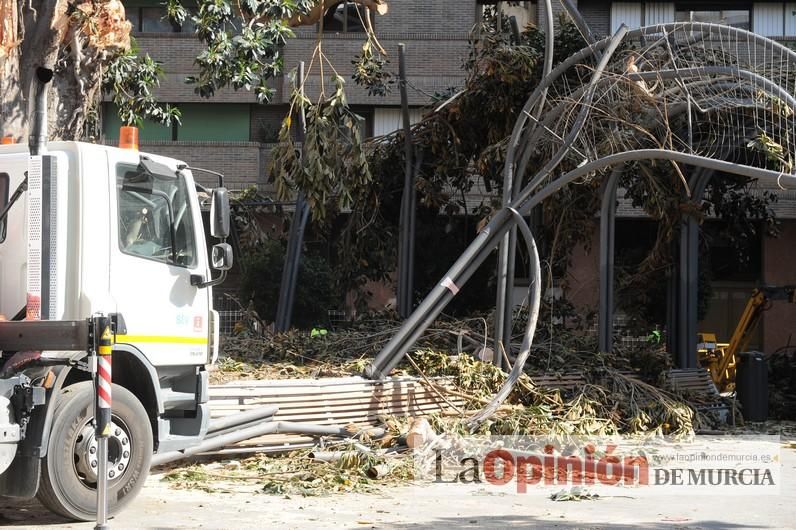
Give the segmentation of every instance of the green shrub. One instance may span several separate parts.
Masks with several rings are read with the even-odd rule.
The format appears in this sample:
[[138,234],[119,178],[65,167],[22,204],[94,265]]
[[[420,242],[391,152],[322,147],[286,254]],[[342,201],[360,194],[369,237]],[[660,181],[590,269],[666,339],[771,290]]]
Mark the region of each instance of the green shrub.
[[[253,300],[254,306],[261,318],[269,322],[274,322],[276,315],[286,250],[281,241],[270,240],[248,255],[242,256],[243,274],[240,292],[241,300]],[[339,301],[333,290],[333,280],[331,267],[325,258],[305,252],[302,257],[296,289],[292,323],[294,327],[307,329],[319,324],[325,324],[327,319],[327,310],[338,306]]]

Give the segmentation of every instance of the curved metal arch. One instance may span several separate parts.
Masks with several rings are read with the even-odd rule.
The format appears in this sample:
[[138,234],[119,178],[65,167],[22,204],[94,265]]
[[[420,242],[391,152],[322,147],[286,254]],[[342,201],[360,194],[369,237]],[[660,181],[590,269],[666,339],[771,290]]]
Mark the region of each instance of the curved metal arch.
[[[627,27],[622,25],[611,39],[594,71],[584,94],[584,102],[569,133],[561,142],[561,146],[532,180],[530,186],[540,182],[563,160],[580,133],[582,126],[586,121],[590,112],[590,105],[599,81],[615,52],[621,43],[627,32]],[[516,250],[516,237],[507,234],[504,239],[499,252],[499,265],[496,307],[495,342],[496,348],[507,347],[510,340],[512,305],[509,286],[509,280],[513,283],[514,273],[513,263]],[[504,182],[504,190],[514,189],[513,182]],[[546,92],[547,87],[538,90],[540,100]],[[539,136],[532,136],[530,142]]]
[[[512,171],[511,163],[513,162],[518,140],[529,120],[534,118],[532,111],[541,97],[543,92],[548,88],[569,69],[588,57],[598,54],[610,44],[614,37],[610,36],[587,46],[572,55],[553,69],[537,86],[527,100],[514,127],[508,147],[504,175]],[[630,40],[637,37],[645,37],[678,30],[690,32],[707,32],[707,37],[716,32],[720,35],[726,34],[727,38],[734,35],[743,37],[750,41],[766,46],[770,45],[796,63],[796,52],[778,43],[760,35],[738,28],[708,23],[671,23],[648,26],[626,31],[625,39]],[[645,48],[655,47],[655,43]]]
[[617,165],[604,183],[600,217],[599,284],[598,333],[598,348],[600,352],[611,352],[613,348],[614,294],[615,223],[617,194],[619,180],[623,172],[623,165]]
[[[436,317],[513,226],[512,217],[505,208],[500,211],[453,265],[444,279],[436,286],[374,360],[365,370],[365,376],[373,378],[383,376],[397,364],[411,345]],[[510,205],[524,215],[563,186],[583,176],[624,162],[656,159],[669,160],[765,180],[776,180],[782,187],[783,183],[796,187],[796,176],[732,163],[701,156],[662,149],[643,149],[609,155],[587,163],[569,172],[537,191],[536,189],[546,175],[544,170],[536,174],[531,180],[512,200]],[[556,79],[579,61],[614,44],[616,38],[610,37],[580,50],[562,63],[540,82],[527,101],[516,123],[510,139],[503,178],[509,178],[517,188],[521,183],[514,183],[518,150],[521,138],[527,134],[534,136],[536,126],[527,127],[529,120],[535,119],[531,113],[543,90],[549,87]],[[781,55],[796,63],[796,53],[769,39],[738,28],[702,23],[675,23],[649,26],[626,32],[624,38],[645,37],[675,31],[700,33],[700,38],[708,38],[715,34],[729,39],[736,36],[779,51]],[[548,173],[558,165],[563,157],[555,162],[562,152],[566,153],[577,136],[577,131],[571,131],[562,146],[545,166]],[[781,91],[780,87],[763,76],[756,75]],[[527,149],[530,142],[526,141],[523,147]],[[504,289],[506,278],[502,278]]]
[[[603,58],[600,52],[614,40],[614,36],[591,44],[570,57],[544,78],[528,99],[519,118],[516,122],[508,148],[504,173],[504,206],[520,191],[522,179],[515,179],[513,175],[524,175],[534,146],[548,128],[549,122],[559,118],[560,113],[552,111],[548,120],[540,121],[537,117],[543,110],[544,95],[552,84],[580,61],[590,56]],[[674,31],[698,32],[701,40],[716,35],[729,38],[733,36],[741,37],[781,52],[796,63],[796,53],[785,47],[758,35],[740,29],[701,23],[676,23],[649,26],[626,32],[625,37],[629,39],[639,36],[664,35],[661,39],[645,47],[645,51],[653,48]],[[785,89],[758,73],[737,67],[707,66],[640,73],[627,75],[632,80],[679,79],[712,75],[726,75],[749,80],[757,87],[758,83],[769,92],[788,102],[792,108],[796,108],[796,100]],[[510,335],[511,302],[509,285],[514,281],[514,258],[516,250],[516,232],[512,231],[501,246],[499,253],[496,324],[495,335],[497,344],[505,341]],[[575,139],[581,122],[580,117],[587,115],[582,111],[570,131],[575,133],[562,140],[562,147],[544,168],[552,170],[560,161],[559,157],[568,151],[567,141],[571,136]],[[595,84],[591,83],[573,93],[573,98],[586,93],[593,95]],[[532,182],[539,182],[549,174],[544,169],[535,175]],[[518,162],[516,153],[523,136],[531,136],[524,143]],[[601,84],[609,80],[601,77],[597,82]],[[525,128],[529,121],[534,122],[529,129]]]
[[702,156],[663,149],[642,149],[612,154],[587,163],[565,174],[535,193],[527,188],[522,196],[517,198],[515,207],[520,213],[525,214],[534,206],[549,197],[563,186],[589,174],[612,167],[620,163],[637,161],[654,160],[667,160],[681,163],[749,177],[753,179],[759,179],[776,183],[784,189],[787,184],[796,190],[796,175],[748,166]]
[[[760,89],[787,102],[793,111],[794,120],[796,120],[796,98],[778,85],[754,72],[736,67],[705,67],[701,68],[689,68],[674,70],[663,70],[652,72],[641,72],[637,74],[626,74],[630,80],[641,80],[645,81],[698,78],[704,75],[726,75],[738,79],[745,79],[762,85]],[[555,107],[549,110],[549,118],[539,122],[540,128],[535,131],[533,136],[526,141],[530,144],[535,143],[554,121],[560,118],[570,101],[562,101]],[[530,157],[521,159],[515,173],[520,175],[524,174]],[[593,87],[582,87],[571,93],[571,98],[579,98]],[[601,77],[596,83],[593,89],[602,84],[614,82],[615,78]],[[550,173],[539,172],[531,182],[539,182]],[[686,106],[678,112],[670,116],[687,111]],[[578,122],[573,128],[579,127],[583,122]],[[529,153],[533,150],[528,148],[525,153]],[[562,144],[570,137],[561,140]],[[517,183],[521,182],[518,178]]]

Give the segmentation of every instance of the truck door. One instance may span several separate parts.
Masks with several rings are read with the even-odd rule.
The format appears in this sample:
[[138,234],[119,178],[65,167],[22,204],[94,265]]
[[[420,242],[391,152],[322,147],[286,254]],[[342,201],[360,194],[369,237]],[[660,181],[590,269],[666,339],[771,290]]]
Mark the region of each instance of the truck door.
[[[110,173],[116,180],[110,196],[111,209],[111,291],[126,327],[117,337],[117,342],[134,345],[156,366],[171,365],[202,364],[208,359],[210,295],[209,289],[201,289],[191,285],[191,275],[209,277],[201,218],[191,175],[172,171],[156,174],[135,163],[126,163],[112,158]],[[157,158],[171,167],[175,162]]]

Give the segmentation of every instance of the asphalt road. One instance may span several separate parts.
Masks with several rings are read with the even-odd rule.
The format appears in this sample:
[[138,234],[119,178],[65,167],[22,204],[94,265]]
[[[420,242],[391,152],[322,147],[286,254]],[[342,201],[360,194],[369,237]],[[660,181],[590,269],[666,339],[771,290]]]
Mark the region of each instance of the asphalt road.
[[[270,496],[254,491],[256,487],[237,493],[212,493],[172,489],[156,474],[149,479],[142,493],[125,512],[111,522],[111,528],[201,528],[224,529],[261,528],[306,529],[322,528],[349,529],[380,528],[390,529],[447,528],[453,529],[534,528],[585,529],[612,528],[685,529],[796,528],[796,450],[782,449],[782,492],[776,496],[727,496],[720,493],[712,496],[635,498],[631,496],[601,497],[594,500],[555,502],[542,493],[533,493],[521,497],[490,495],[484,493],[453,496],[446,485],[395,488],[382,495],[349,494],[307,498]],[[0,524],[6,528],[93,529],[92,523],[74,524],[51,514],[36,502],[14,503],[0,501]]]

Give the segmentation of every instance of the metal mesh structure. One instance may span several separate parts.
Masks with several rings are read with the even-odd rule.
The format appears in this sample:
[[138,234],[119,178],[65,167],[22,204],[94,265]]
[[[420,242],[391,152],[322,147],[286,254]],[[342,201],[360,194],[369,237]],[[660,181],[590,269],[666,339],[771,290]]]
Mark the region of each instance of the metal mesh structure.
[[518,213],[524,215],[562,187],[582,179],[615,176],[634,164],[667,164],[679,175],[684,194],[691,195],[693,168],[737,174],[783,187],[796,187],[793,167],[795,152],[796,101],[791,94],[796,90],[796,53],[767,38],[737,28],[705,23],[673,23],[632,30],[622,27],[612,37],[596,42],[571,56],[544,77],[526,103],[509,142],[504,173],[504,207],[483,230],[366,371],[366,376],[377,377],[388,373],[490,253],[502,244],[498,282],[498,341],[508,336],[507,315],[512,315],[507,287],[513,276],[513,239],[510,235],[518,223]]
[[[508,180],[514,180],[512,200],[527,201],[536,194],[556,189],[571,179],[572,173],[584,176],[583,166],[596,172],[626,160],[670,159],[675,164],[705,165],[707,159],[730,164],[706,164],[720,169],[759,178],[779,180],[792,173],[796,101],[792,95],[796,82],[796,54],[780,44],[750,32],[722,25],[692,23],[659,25],[631,31],[624,30],[572,56],[545,78],[527,103],[513,134],[506,170]],[[536,107],[545,88],[548,94],[541,109]],[[514,175],[525,176],[529,179],[514,179]]]

